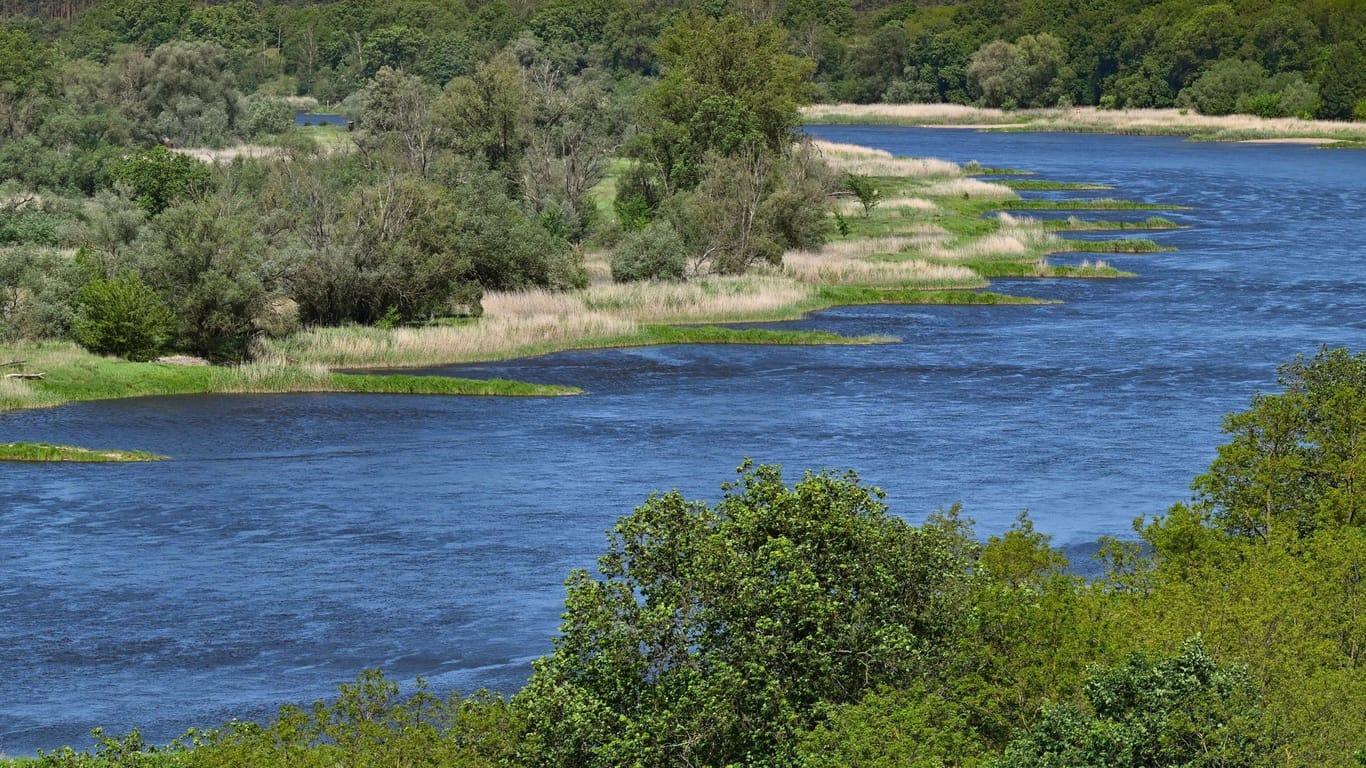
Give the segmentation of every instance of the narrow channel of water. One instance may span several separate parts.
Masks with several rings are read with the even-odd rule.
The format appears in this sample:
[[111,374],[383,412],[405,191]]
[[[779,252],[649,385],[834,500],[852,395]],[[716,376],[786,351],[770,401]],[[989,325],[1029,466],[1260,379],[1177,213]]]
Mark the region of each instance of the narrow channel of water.
[[144,449],[176,457],[165,464],[112,466],[0,465],[0,645],[7,662],[0,680],[0,750],[13,755],[85,740],[92,725],[120,732],[136,726],[155,742],[233,717],[267,717],[278,704],[324,697],[364,667],[381,666],[401,681],[425,675],[437,689],[517,688],[557,627],[563,580],[572,567],[590,567],[612,522],[659,488],[712,499],[743,458],[803,468],[854,468],[909,520],[960,500],[983,534],[1001,531],[1024,509],[1063,545],[1084,545],[1102,534],[1125,534],[1133,517],[1164,512],[1215,453],[1221,416],[1272,385],[1277,363],[1325,344],[1366,348],[1366,252],[1357,236],[1366,212],[1366,154],[1287,146],[1200,144],[1157,138],[820,126],[811,133],[912,155],[1029,169],[1042,178],[1114,184],[1112,196],[1193,206],[1166,216],[1193,228],[1150,235],[1179,252],[1105,258],[1140,275],[1131,281],[1000,281],[994,289],[1063,300],[1039,307],[838,307],[787,326],[899,336],[902,343],[870,347],[675,347],[572,353],[442,372],[578,385],[586,397],[531,400],[329,395],[150,398],[0,415],[0,438]]

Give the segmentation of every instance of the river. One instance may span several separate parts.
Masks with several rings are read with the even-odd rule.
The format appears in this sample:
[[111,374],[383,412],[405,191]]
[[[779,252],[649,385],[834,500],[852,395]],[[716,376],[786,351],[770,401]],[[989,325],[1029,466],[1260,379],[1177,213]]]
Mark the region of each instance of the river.
[[912,155],[1027,169],[1046,179],[1114,184],[1112,196],[1192,206],[1165,216],[1192,228],[1151,235],[1178,252],[1105,258],[1139,277],[1114,281],[998,281],[994,289],[1062,300],[1049,306],[836,308],[784,326],[899,336],[899,344],[862,347],[675,347],[567,353],[440,372],[577,385],[586,396],[542,400],[339,395],[199,396],[103,402],[0,415],[0,440],[35,440],[155,451],[176,460],[148,465],[0,465],[0,751],[13,755],[87,741],[93,725],[120,733],[136,726],[153,742],[236,717],[268,717],[278,704],[327,697],[364,667],[381,666],[396,680],[428,677],[436,690],[517,689],[556,628],[567,572],[592,565],[612,522],[657,489],[679,488],[692,497],[713,499],[744,457],[785,466],[794,477],[807,468],[852,468],[887,492],[891,510],[912,520],[960,500],[983,536],[1001,531],[1026,508],[1039,528],[1080,556],[1099,534],[1129,535],[1131,520],[1187,498],[1189,482],[1213,457],[1223,413],[1243,408],[1254,391],[1273,389],[1276,364],[1324,345],[1366,347],[1366,250],[1358,233],[1366,214],[1366,154],[1295,146],[1189,143],[1177,139],[864,127],[817,127],[811,133]]

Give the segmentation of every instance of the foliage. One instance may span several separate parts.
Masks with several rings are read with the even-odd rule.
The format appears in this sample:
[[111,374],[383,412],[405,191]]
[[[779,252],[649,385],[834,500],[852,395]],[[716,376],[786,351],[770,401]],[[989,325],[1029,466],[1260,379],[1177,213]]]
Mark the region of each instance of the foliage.
[[1177,655],[1154,657],[1135,653],[1121,666],[1095,671],[1084,687],[1090,713],[1068,704],[1044,706],[1038,722],[1011,742],[993,765],[1016,768],[1070,767],[1079,765],[1224,767],[1258,765],[1271,755],[1272,745],[1267,742],[1257,690],[1246,668],[1217,664],[1197,637],[1184,643]]
[[614,252],[611,261],[612,280],[620,282],[661,279],[680,279],[684,277],[687,264],[686,244],[668,221],[655,222],[641,230],[628,234]]
[[173,152],[161,146],[144,150],[125,157],[110,169],[110,177],[114,183],[127,185],[136,203],[152,216],[159,214],[175,201],[186,199],[193,199],[209,191],[212,185],[212,170],[205,164],[188,155]]
[[169,341],[174,320],[172,313],[160,296],[134,273],[126,272],[108,280],[96,279],[81,288],[78,313],[73,323],[73,334],[79,344],[94,353],[116,355],[129,360],[144,361],[156,357]]
[[1278,369],[1282,393],[1254,397],[1250,410],[1226,417],[1223,428],[1233,439],[1221,447],[1208,472],[1198,477],[1194,485],[1199,503],[1226,531],[1265,540],[1281,532],[1303,536],[1319,529],[1366,524],[1366,453],[1360,449],[1360,436],[1366,432],[1366,352],[1353,355],[1342,349],[1322,349],[1312,358],[1300,356]]
[[852,173],[846,173],[843,182],[843,188],[857,199],[866,217],[871,213],[872,208],[876,207],[882,200],[881,190],[879,189],[875,180],[868,176]]
[[785,150],[799,121],[798,107],[807,100],[807,81],[812,63],[786,52],[786,34],[777,26],[752,24],[736,14],[719,19],[693,14],[681,18],[661,35],[657,49],[665,71],[663,79],[643,94],[640,106],[643,135],[635,142],[633,154],[657,167],[666,190],[691,189],[701,180],[703,160],[710,152],[724,155],[778,153]]
[[924,670],[953,624],[963,564],[939,529],[912,527],[886,513],[878,491],[860,486],[855,475],[808,474],[789,489],[777,468],[745,465],[716,506],[686,501],[676,492],[654,496],[615,526],[600,564],[601,580],[576,571],[567,582],[565,621],[553,653],[536,663],[534,677],[516,699],[529,713],[524,758],[534,765],[786,764],[793,757],[799,735],[820,720],[826,705],[856,702],[879,685],[906,684]]
[[256,96],[246,100],[245,111],[242,126],[243,133],[250,138],[281,134],[295,126],[295,113],[289,102],[283,99],[265,96]]
[[0,341],[36,340],[66,337],[69,332],[80,287],[86,278],[71,258],[50,250],[27,247],[0,250]]
[[1066,65],[1063,42],[1053,34],[1043,33],[1037,36],[1025,35],[1013,44],[999,40],[987,44],[974,53],[967,69],[967,76],[980,92],[983,106],[1010,108],[1052,106],[1058,104],[1065,93],[1073,75]]
[[141,96],[153,136],[177,146],[221,145],[236,127],[240,110],[239,97],[234,87],[233,76],[227,67],[224,48],[215,43],[171,42],[156,48],[147,63],[148,75]]

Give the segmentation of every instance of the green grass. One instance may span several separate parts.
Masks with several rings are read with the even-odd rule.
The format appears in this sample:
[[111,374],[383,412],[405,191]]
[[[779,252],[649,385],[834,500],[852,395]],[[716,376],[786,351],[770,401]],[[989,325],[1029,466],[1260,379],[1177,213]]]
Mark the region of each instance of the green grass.
[[814,308],[826,308],[836,306],[876,305],[882,304],[933,305],[1034,305],[1057,303],[1052,301],[984,291],[957,291],[887,288],[864,286],[821,286],[816,293],[821,306]]
[[0,461],[21,462],[76,462],[93,463],[146,462],[163,460],[167,457],[140,451],[110,450],[100,450],[54,444],[18,442],[19,443],[0,443]]
[[1113,189],[1112,185],[1078,182],[1063,182],[1044,180],[1022,179],[1007,179],[996,182],[1015,190],[1023,191],[1085,190],[1100,190]]
[[1142,238],[1122,239],[1091,241],[1066,239],[1062,241],[1066,244],[1066,252],[1107,253],[1120,253],[1133,254],[1167,252],[1176,251],[1176,248],[1161,245],[1150,239]]
[[702,326],[683,326],[652,325],[644,327],[640,341],[642,345],[670,344],[743,344],[766,345],[828,345],[835,344],[856,345],[885,343],[897,341],[894,337],[878,335],[849,337],[827,332],[811,331],[792,331],[748,328],[744,329],[710,325]]
[[1101,198],[1099,199],[1052,200],[1014,200],[998,201],[996,207],[1012,210],[1032,210],[1041,211],[1058,210],[1188,210],[1188,206]]
[[1112,221],[1092,221],[1082,220],[1075,217],[1070,217],[1066,219],[1043,219],[1039,221],[1045,229],[1053,231],[1101,231],[1124,230],[1167,230],[1184,229],[1188,227],[1161,217],[1152,217],[1140,222]]
[[575,388],[499,380],[480,381],[434,376],[335,373],[319,368],[266,363],[231,367],[173,365],[161,363],[136,363],[88,354],[69,344],[55,345],[48,344],[0,348],[0,358],[28,360],[27,368],[45,373],[45,379],[8,385],[0,394],[0,411],[53,406],[68,402],[147,396],[220,393],[278,393],[303,392],[386,393],[441,395],[544,396],[578,394]]
[[983,261],[966,262],[968,266],[987,278],[1072,278],[1105,279],[1134,277],[1135,274],[1102,264],[1097,265],[1087,264],[1076,266],[1049,264],[1045,261],[1021,261],[989,260]]

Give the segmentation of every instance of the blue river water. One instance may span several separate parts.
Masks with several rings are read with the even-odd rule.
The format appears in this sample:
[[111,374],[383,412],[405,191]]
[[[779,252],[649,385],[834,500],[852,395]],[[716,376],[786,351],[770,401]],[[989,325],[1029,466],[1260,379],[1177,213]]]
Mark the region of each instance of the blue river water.
[[678,489],[711,500],[745,457],[786,466],[792,477],[809,468],[853,469],[886,492],[891,510],[913,521],[960,500],[983,536],[1003,530],[1025,508],[1054,542],[1080,552],[1099,535],[1126,535],[1135,516],[1158,514],[1189,495],[1189,482],[1215,455],[1222,414],[1242,408],[1257,390],[1273,390],[1276,364],[1324,345],[1366,348],[1366,154],[1296,146],[1188,143],[1179,139],[861,127],[818,127],[811,133],[912,155],[1032,170],[1041,178],[1113,184],[1113,196],[1191,206],[1165,215],[1191,228],[1151,235],[1178,252],[1106,258],[1139,277],[1114,281],[1002,281],[994,289],[1062,300],[1046,307],[839,307],[784,326],[897,336],[901,343],[863,347],[676,347],[580,352],[438,371],[581,386],[581,398],[507,399],[321,395],[146,398],[0,415],[0,440],[35,440],[155,451],[175,460],[151,465],[0,465],[0,751],[13,755],[87,741],[93,725],[164,741],[190,728],[270,715],[278,705],[328,697],[365,667],[379,666],[400,682],[426,676],[436,690],[517,689],[535,657],[549,650],[570,569],[592,566],[612,522],[656,490]]

